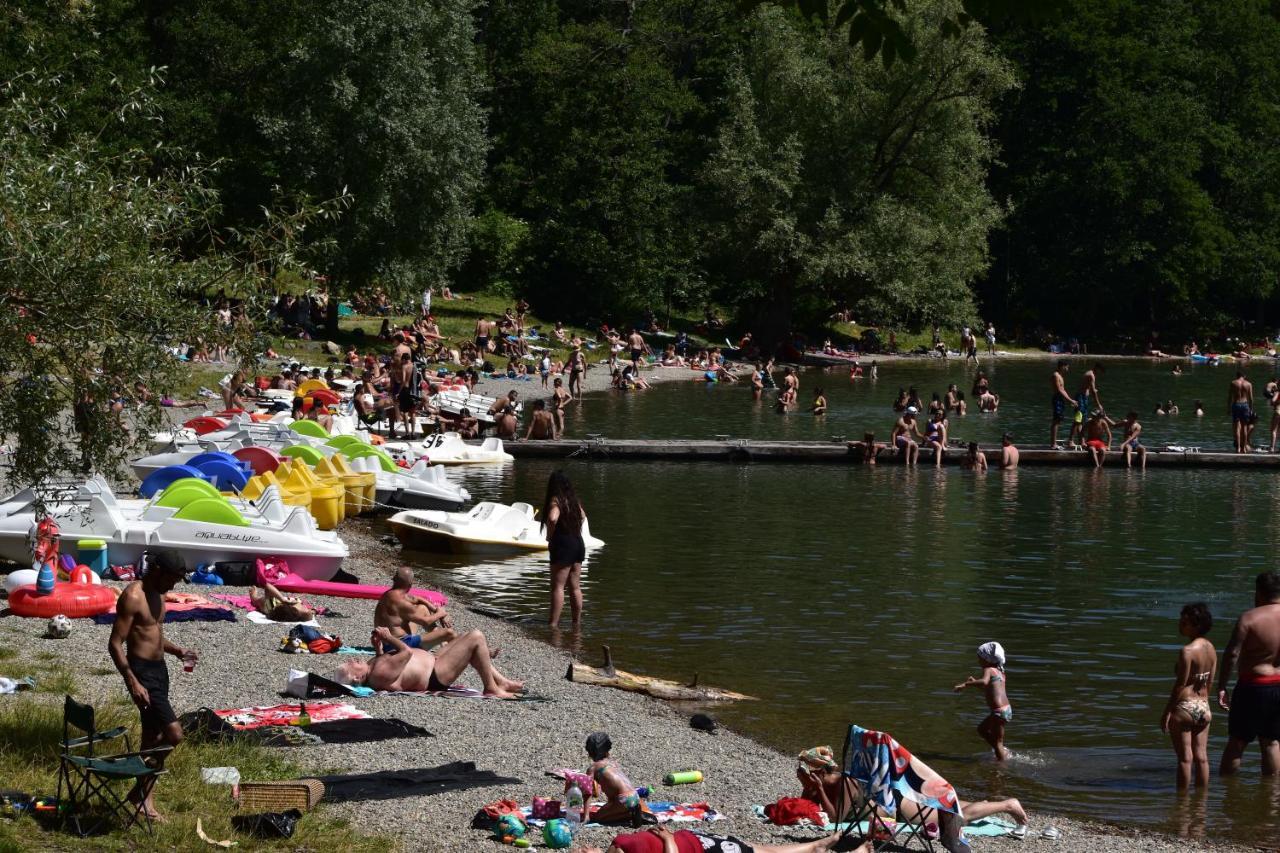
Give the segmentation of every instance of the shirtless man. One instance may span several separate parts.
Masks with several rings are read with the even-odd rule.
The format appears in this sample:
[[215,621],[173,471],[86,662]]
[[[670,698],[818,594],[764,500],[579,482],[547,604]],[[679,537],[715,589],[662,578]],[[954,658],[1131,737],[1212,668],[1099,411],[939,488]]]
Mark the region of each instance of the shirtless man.
[[627,339],[631,360],[638,370],[641,359],[649,349],[638,329],[634,328]]
[[397,408],[401,415],[406,435],[412,436],[416,411],[421,395],[421,389],[414,387],[415,368],[411,353],[407,351],[401,356],[394,373],[394,384],[398,389],[396,397]]
[[1002,436],[1002,445],[1001,468],[1006,470],[1017,469],[1019,462],[1020,454],[1018,449],[1013,443],[1011,434],[1006,432]]
[[505,440],[514,440],[517,434],[518,424],[515,406],[507,403],[495,417],[495,430],[498,437]]
[[531,419],[525,436],[525,440],[551,440],[555,438],[555,429],[553,417],[546,409],[545,400],[539,399],[533,402]]
[[1265,387],[1265,395],[1273,410],[1270,431],[1271,436],[1270,453],[1276,453],[1277,436],[1280,432],[1280,381],[1273,379]]
[[[410,648],[430,649],[434,646],[453,640],[457,636],[444,607],[438,607],[411,592],[413,576],[410,567],[402,566],[396,572],[392,585],[380,598],[375,608],[374,617],[374,628],[384,628]],[[414,625],[422,627],[426,633],[415,633]],[[374,645],[378,647],[378,638],[375,630]]]
[[352,685],[365,685],[377,691],[443,691],[452,685],[468,666],[473,667],[481,679],[485,696],[512,700],[524,688],[523,683],[506,678],[493,667],[490,651],[484,636],[480,631],[469,631],[451,642],[438,653],[412,648],[385,627],[379,627],[373,632],[383,651],[370,662],[359,660],[348,662],[338,669],[339,680]]
[[[1263,775],[1280,776],[1280,573],[1273,571],[1257,574],[1255,581],[1255,606],[1240,617],[1225,648],[1218,680],[1220,706],[1229,712],[1228,724],[1229,740],[1221,760],[1220,775],[1227,776],[1237,772],[1245,749],[1256,737],[1261,749]],[[1228,701],[1227,685],[1236,666],[1240,669],[1237,684]]]
[[490,340],[494,324],[482,316],[476,323],[474,333],[475,346],[480,357],[483,358],[485,353],[490,352]]
[[919,445],[917,440],[923,437],[919,430],[915,420],[918,410],[913,406],[909,406],[897,420],[891,434],[890,443],[902,453],[906,465],[911,466],[916,464],[919,452]]
[[504,412],[507,407],[514,408],[518,397],[518,393],[515,389],[511,389],[505,397],[497,397],[488,410],[488,414],[496,419]]
[[1236,378],[1230,383],[1228,396],[1229,410],[1233,424],[1235,449],[1237,453],[1246,453],[1250,451],[1249,442],[1250,421],[1253,413],[1253,391],[1251,383],[1245,378],[1243,371],[1237,371]]
[[1067,405],[1079,409],[1077,402],[1065,391],[1065,375],[1068,369],[1068,361],[1064,359],[1058,362],[1057,367],[1052,376],[1053,392],[1051,401],[1052,409],[1052,418],[1050,436],[1050,449],[1062,449],[1058,442],[1058,428],[1065,414]]
[[[129,584],[120,595],[116,607],[116,617],[108,644],[109,653],[140,713],[141,723],[141,749],[144,753],[155,750],[147,759],[149,766],[162,767],[168,755],[183,739],[183,732],[168,698],[169,676],[164,657],[166,653],[179,658],[197,659],[196,652],[173,645],[165,639],[163,628],[165,613],[164,597],[185,574],[185,565],[177,554],[165,551],[148,561],[148,569],[142,580]],[[153,803],[152,792],[148,791],[142,806],[143,813],[152,820],[162,820]],[[138,781],[128,795],[129,801],[137,805],[142,793],[142,783]]]
[[1135,452],[1138,456],[1141,469],[1145,471],[1146,457],[1146,449],[1139,440],[1142,430],[1142,426],[1138,421],[1137,412],[1129,411],[1123,424],[1125,428],[1125,435],[1122,446],[1127,469],[1132,467],[1132,457]]
[[1111,428],[1115,423],[1099,408],[1093,412],[1085,426],[1085,443],[1096,468],[1101,468],[1107,451],[1110,447],[1113,439]]
[[1068,443],[1074,446],[1081,444],[1086,425],[1090,418],[1091,411],[1095,405],[1100,412],[1102,407],[1098,394],[1096,373],[1102,371],[1101,364],[1095,363],[1094,367],[1086,371],[1082,378],[1080,389],[1076,398],[1076,404],[1077,410],[1073,417],[1073,422]]
[[565,426],[565,406],[574,399],[569,392],[565,389],[563,379],[558,377],[553,382],[553,390],[551,398],[551,415],[554,427],[553,438],[558,438],[563,434]]

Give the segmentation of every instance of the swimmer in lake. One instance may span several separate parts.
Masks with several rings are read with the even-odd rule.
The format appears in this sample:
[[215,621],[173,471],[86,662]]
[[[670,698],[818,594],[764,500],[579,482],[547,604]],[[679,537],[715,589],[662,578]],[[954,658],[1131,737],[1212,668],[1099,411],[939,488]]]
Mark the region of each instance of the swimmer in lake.
[[969,442],[966,455],[962,461],[962,468],[966,470],[971,470],[977,473],[986,473],[988,469],[988,464],[985,454],[980,450],[977,442]]
[[863,464],[875,466],[877,455],[881,450],[886,449],[886,445],[876,442],[874,433],[868,431],[864,436],[862,443],[860,460]]
[[1020,459],[1020,453],[1017,447],[1013,443],[1012,435],[1007,432],[1002,435],[1002,445],[1001,468],[1005,470],[1017,469]]
[[813,415],[817,416],[826,414],[828,409],[828,403],[823,391],[823,387],[815,387],[814,400],[812,406],[812,411]]
[[904,412],[908,405],[908,396],[905,389],[900,388],[896,399],[892,407],[895,412]]
[[1179,790],[1190,786],[1193,776],[1197,788],[1207,787],[1209,775],[1207,743],[1212,715],[1209,702],[1209,690],[1216,670],[1217,656],[1213,644],[1205,638],[1212,626],[1212,617],[1205,603],[1186,604],[1181,611],[1178,629],[1180,634],[1189,640],[1180,652],[1175,670],[1175,680],[1160,722],[1161,730],[1170,736],[1177,759],[1176,783]]

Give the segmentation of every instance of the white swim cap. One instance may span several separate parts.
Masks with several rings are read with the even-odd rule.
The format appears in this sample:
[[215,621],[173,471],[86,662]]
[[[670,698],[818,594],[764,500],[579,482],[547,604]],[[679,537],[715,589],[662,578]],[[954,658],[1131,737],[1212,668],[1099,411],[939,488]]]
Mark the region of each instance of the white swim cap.
[[1001,669],[1005,668],[1006,656],[1003,647],[998,642],[992,641],[980,645],[977,650],[978,657],[984,661]]

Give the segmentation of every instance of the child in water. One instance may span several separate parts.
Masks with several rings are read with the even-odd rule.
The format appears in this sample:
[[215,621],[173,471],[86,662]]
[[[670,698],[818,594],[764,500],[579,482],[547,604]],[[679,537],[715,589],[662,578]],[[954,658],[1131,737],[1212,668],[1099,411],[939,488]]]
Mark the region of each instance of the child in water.
[[1190,641],[1181,650],[1175,670],[1175,680],[1161,720],[1161,729],[1170,736],[1178,762],[1176,780],[1178,789],[1185,789],[1190,784],[1194,769],[1195,785],[1202,788],[1208,784],[1209,767],[1207,753],[1207,741],[1212,715],[1209,702],[1209,690],[1215,674],[1217,660],[1215,647],[1205,636],[1212,627],[1212,618],[1207,606],[1201,602],[1182,607],[1179,623],[1179,633]]
[[1012,708],[1007,696],[1005,684],[1005,653],[1000,643],[992,641],[979,645],[976,654],[983,673],[979,679],[971,676],[954,687],[954,692],[961,692],[968,687],[980,685],[984,687],[989,711],[977,727],[978,734],[992,747],[997,762],[1007,760],[1008,752],[1003,743],[1006,724],[1012,720]]

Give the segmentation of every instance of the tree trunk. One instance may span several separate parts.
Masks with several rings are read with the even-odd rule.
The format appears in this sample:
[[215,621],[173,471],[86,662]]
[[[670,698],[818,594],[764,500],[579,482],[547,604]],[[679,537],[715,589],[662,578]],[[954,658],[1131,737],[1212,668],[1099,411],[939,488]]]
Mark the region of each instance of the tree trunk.
[[325,322],[325,330],[326,334],[329,339],[334,339],[337,335],[339,328],[339,299],[336,291],[331,290],[328,302],[326,307]]
[[750,313],[751,333],[762,353],[770,353],[783,346],[788,346],[792,343],[793,299],[795,283],[794,276],[789,269],[775,275],[772,279],[769,293],[756,303]]

